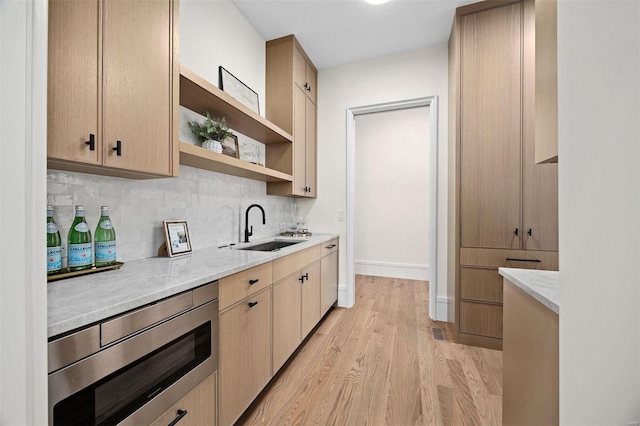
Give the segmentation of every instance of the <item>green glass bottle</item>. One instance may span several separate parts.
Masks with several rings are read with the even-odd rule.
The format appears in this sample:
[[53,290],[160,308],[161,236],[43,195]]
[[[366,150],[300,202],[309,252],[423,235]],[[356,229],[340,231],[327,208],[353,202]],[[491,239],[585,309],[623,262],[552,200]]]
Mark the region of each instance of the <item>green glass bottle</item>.
[[47,275],[53,275],[59,273],[62,268],[62,246],[60,233],[53,216],[53,209],[51,205],[46,205],[47,215]]
[[94,234],[95,242],[95,266],[98,267],[115,264],[116,260],[116,234],[109,216],[109,211],[108,206],[102,206],[100,219]]
[[93,247],[91,233],[88,224],[86,223],[85,216],[84,206],[78,204],[75,208],[75,218],[70,229],[68,234],[67,257],[67,262],[69,271],[76,271],[88,269],[92,268],[93,258]]

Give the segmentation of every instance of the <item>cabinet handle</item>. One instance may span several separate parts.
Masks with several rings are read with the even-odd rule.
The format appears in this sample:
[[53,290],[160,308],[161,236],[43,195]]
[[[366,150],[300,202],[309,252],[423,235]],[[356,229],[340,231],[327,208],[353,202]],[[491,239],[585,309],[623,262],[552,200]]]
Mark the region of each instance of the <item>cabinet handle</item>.
[[527,233],[529,236],[532,236],[532,230],[530,227]]
[[116,151],[116,155],[119,156],[123,155],[122,154],[122,142],[118,140],[116,143],[116,147],[112,147],[113,151]]
[[309,89],[309,85],[306,81],[303,87],[308,91]]
[[539,263],[543,262],[541,260],[537,259],[527,259],[511,258],[507,257],[506,260],[509,261],[528,262]]
[[305,283],[304,282],[305,277],[303,276],[302,276],[298,279],[301,283]]
[[95,149],[95,136],[94,134],[90,134],[89,141],[85,141],[85,144],[89,145],[89,149],[92,151],[96,150]]
[[337,244],[332,244],[326,247],[324,248],[328,249],[331,249],[337,246],[335,245]]
[[516,228],[514,232],[515,235],[518,236],[519,232],[518,228]]
[[176,413],[177,414],[176,418],[167,426],[173,426],[177,424],[188,412],[189,411],[185,410],[178,409]]
[[251,279],[253,280],[249,280],[249,285],[253,285],[259,282],[259,279]]
[[309,274],[307,273],[303,275],[303,279],[304,278],[307,280],[309,280]]
[[252,308],[258,304],[257,300],[256,302],[249,302],[248,304],[249,308]]

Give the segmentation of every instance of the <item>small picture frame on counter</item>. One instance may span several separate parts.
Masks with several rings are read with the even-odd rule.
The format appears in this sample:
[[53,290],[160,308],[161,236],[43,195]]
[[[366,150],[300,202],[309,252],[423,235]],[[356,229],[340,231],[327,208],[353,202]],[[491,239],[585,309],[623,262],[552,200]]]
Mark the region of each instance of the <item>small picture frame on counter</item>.
[[165,237],[166,251],[168,257],[172,257],[187,254],[192,252],[192,248],[188,228],[187,221],[183,220],[172,220],[168,221],[163,221]]

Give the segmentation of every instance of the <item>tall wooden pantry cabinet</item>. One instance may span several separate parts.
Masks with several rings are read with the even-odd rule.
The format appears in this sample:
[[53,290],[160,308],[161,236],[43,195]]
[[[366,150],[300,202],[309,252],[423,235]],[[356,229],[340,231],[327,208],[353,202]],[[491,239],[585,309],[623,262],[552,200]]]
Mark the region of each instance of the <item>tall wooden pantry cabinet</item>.
[[459,342],[499,349],[502,345],[502,280],[497,271],[498,266],[558,270],[558,213],[557,164],[535,164],[535,99],[535,0],[506,0],[477,3],[457,9],[450,41],[450,156],[454,161],[450,178],[450,197],[454,200],[451,236],[456,246],[450,270],[455,281],[455,322]]

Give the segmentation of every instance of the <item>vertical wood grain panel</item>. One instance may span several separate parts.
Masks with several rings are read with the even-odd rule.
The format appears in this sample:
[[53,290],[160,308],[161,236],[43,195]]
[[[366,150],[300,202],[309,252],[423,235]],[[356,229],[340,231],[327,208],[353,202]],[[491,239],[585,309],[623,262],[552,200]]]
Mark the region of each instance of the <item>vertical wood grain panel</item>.
[[504,330],[503,353],[504,366],[503,381],[503,425],[558,425],[559,418],[559,316],[505,279],[504,284]]
[[293,194],[303,196],[306,194],[304,191],[306,175],[306,139],[307,135],[306,114],[306,106],[307,98],[302,88],[296,86],[294,89],[294,140],[293,187]]
[[318,322],[321,318],[320,309],[320,261],[316,262],[302,270],[302,276],[308,274],[308,278],[301,285],[302,289],[301,298],[302,311],[301,332],[301,338],[304,339]]
[[[170,1],[104,1],[103,60],[103,119],[105,124],[103,134],[103,146],[104,164],[113,167],[167,175],[171,175],[172,155],[172,74],[172,35],[171,30],[172,10]],[[117,156],[113,150],[118,139],[123,145],[123,156]]]
[[316,127],[316,105],[307,97],[305,110],[306,120],[306,129],[305,160],[305,176],[306,186],[310,188],[310,193],[309,191],[306,196],[317,197],[317,170],[316,166],[317,150]]
[[321,307],[320,314],[324,315],[337,300],[338,292],[338,251],[336,250],[321,259]]
[[277,372],[295,350],[301,341],[301,285],[299,281],[299,274],[295,274],[273,285],[273,373]]
[[[524,115],[523,166],[523,232],[524,248],[528,250],[558,250],[558,164],[536,164],[536,147],[538,138],[549,138],[548,134],[543,133],[539,135],[535,133],[541,128],[536,124],[538,119],[537,106],[536,49],[536,34],[535,11],[536,6],[534,0],[526,0],[524,4],[524,67],[523,71],[524,81],[524,97],[523,101]],[[527,234],[531,228],[531,235]]]
[[[92,164],[100,164],[102,159],[100,145],[98,100],[99,86],[99,11],[98,0],[79,1],[67,0],[50,0],[49,5],[48,87],[47,138],[47,156],[51,158],[76,161]],[[96,147],[93,152],[84,142],[89,141],[89,134],[95,134]],[[71,29],[84,28],[82,32]]]
[[503,332],[503,309],[502,305],[488,304],[460,301],[460,332],[495,338],[502,338]]
[[521,71],[522,50],[521,45],[521,3],[514,3],[461,17],[461,155],[461,245],[468,247],[521,248],[521,233],[517,238],[513,231],[521,226],[521,133],[522,129],[521,88],[522,84]]

